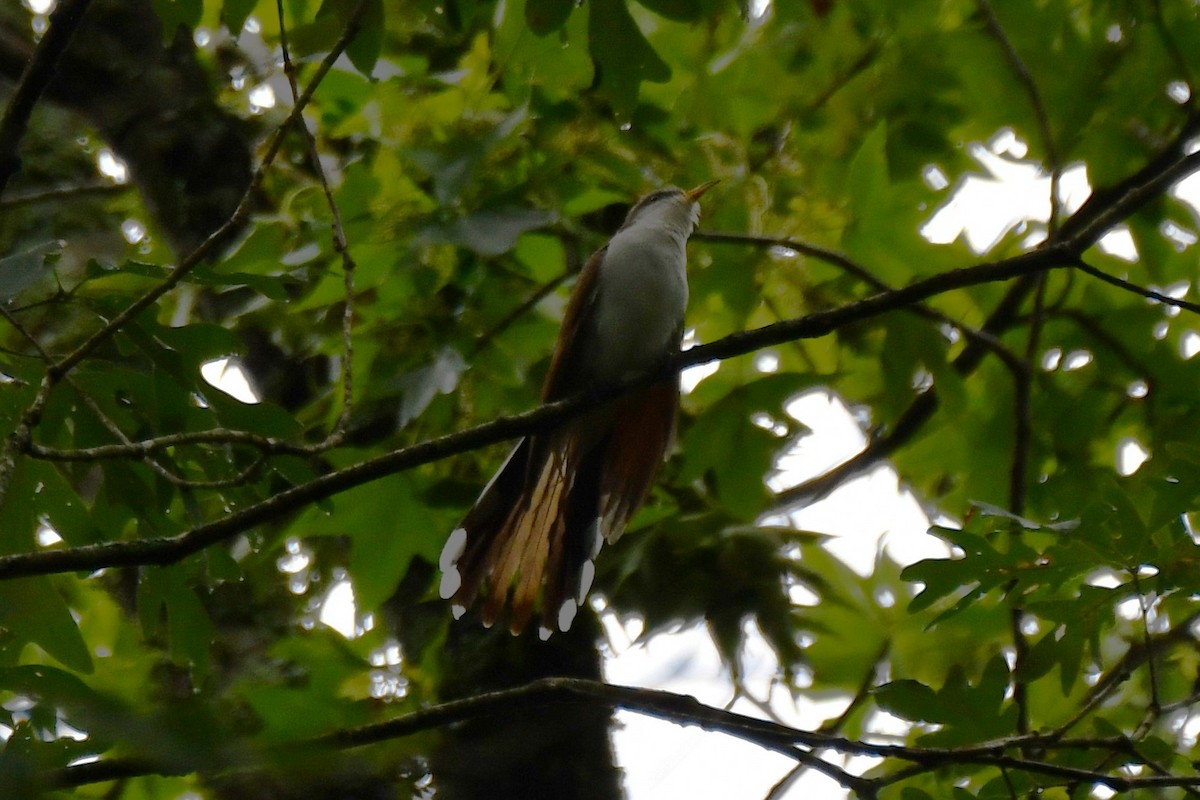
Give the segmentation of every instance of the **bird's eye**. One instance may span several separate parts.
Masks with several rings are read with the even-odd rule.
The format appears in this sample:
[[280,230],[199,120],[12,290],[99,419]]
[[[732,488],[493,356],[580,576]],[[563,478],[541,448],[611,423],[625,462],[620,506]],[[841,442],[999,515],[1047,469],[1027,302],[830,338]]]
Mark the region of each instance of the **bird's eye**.
[[665,189],[651,193],[645,200],[643,204],[650,204],[673,196],[678,193],[677,190]]

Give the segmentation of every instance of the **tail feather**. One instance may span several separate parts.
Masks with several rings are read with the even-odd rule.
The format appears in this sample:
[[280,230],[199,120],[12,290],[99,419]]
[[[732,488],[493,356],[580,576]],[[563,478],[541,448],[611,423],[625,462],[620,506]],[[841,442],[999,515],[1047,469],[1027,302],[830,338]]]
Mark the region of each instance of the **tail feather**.
[[618,399],[609,452],[600,486],[601,505],[600,509],[601,525],[606,541],[615,542],[624,531],[630,518],[643,502],[673,444],[677,417],[679,389],[677,381],[671,380],[653,384],[644,390]]
[[595,555],[595,541],[598,536],[600,493],[600,482],[608,452],[608,440],[601,442],[579,460],[574,476],[574,482],[552,544],[552,560],[548,563],[541,617],[541,624],[544,632],[567,628],[574,613],[574,605],[582,601],[581,574],[586,565]]
[[570,472],[562,468],[568,454],[552,453],[539,481],[535,499],[522,515],[521,527],[513,538],[521,543],[519,559],[508,570],[499,570],[493,574],[492,594],[507,594],[507,587],[515,582],[511,605],[510,630],[518,634],[525,626],[532,615],[539,590],[544,582],[551,541],[562,517],[560,507],[569,488]]
[[457,608],[465,609],[473,604],[498,555],[497,546],[504,544],[500,537],[488,534],[504,529],[516,509],[514,504],[523,494],[533,446],[529,439],[523,439],[510,454],[500,469],[486,486],[475,504],[445,545],[440,562],[443,573],[440,595],[444,599],[451,599]]
[[549,435],[523,440],[484,490],[476,504],[447,541],[440,563],[443,573],[441,596],[452,601],[457,615],[482,595],[484,624],[494,624],[510,606],[509,626],[514,635],[525,628],[539,604],[542,634],[568,629],[595,573],[594,559],[603,541],[616,541],[645,496],[672,444],[679,388],[674,381],[666,381],[620,398],[612,404]]

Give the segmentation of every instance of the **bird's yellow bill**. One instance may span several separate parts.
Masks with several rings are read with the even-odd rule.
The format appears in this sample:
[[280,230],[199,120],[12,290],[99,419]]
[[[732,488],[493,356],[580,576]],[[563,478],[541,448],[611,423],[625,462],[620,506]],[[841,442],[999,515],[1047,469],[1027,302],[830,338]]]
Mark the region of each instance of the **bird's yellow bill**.
[[718,178],[701,184],[692,189],[686,191],[685,195],[690,202],[695,202],[706,192],[715,185],[720,182]]

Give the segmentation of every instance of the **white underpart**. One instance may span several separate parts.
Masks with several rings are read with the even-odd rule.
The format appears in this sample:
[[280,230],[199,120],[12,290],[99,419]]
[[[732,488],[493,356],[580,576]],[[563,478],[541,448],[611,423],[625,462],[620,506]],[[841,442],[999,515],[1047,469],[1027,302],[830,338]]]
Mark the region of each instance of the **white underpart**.
[[649,369],[668,352],[673,338],[681,329],[688,298],[686,274],[686,242],[698,220],[699,206],[680,199],[669,199],[654,203],[641,210],[633,222],[613,237],[600,267],[595,304],[594,336],[582,362],[592,366],[591,380],[599,384],[613,382]]

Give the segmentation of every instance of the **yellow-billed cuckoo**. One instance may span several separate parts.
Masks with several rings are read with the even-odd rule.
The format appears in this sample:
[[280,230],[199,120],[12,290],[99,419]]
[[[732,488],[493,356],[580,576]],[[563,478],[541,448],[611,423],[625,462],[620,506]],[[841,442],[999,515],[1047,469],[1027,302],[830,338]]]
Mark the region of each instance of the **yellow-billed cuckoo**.
[[[514,634],[524,629],[539,602],[543,639],[555,630],[567,631],[596,574],[594,560],[604,541],[615,542],[641,503],[672,446],[678,403],[678,379],[673,377],[635,390],[575,417],[550,432],[526,437],[519,443],[448,540],[441,555],[440,597],[451,600],[456,619],[482,595],[484,624],[491,626],[510,602],[509,626]],[[717,181],[710,181],[687,191],[670,187],[650,193],[633,206],[620,229],[584,266],[570,298],[542,392],[543,401],[552,401],[645,372],[679,349],[687,301],[686,244],[699,219],[699,198]]]

